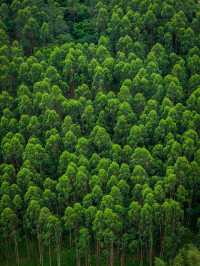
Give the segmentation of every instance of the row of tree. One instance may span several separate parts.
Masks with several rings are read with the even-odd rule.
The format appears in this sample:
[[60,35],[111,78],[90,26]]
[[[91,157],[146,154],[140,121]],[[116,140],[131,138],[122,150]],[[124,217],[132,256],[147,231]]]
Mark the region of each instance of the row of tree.
[[63,250],[68,252],[72,249],[75,258],[73,264],[89,266],[94,263],[98,266],[106,264],[112,266],[118,263],[122,266],[127,264],[189,266],[200,265],[199,247],[200,243],[200,210],[199,205],[200,189],[200,4],[194,0],[178,0],[62,1],[45,0],[23,1],[8,1],[0,0],[0,7],[0,248],[0,261],[8,261],[15,249],[16,265],[22,265],[22,255],[25,244],[27,256],[31,259],[33,244],[37,245],[38,263],[43,266],[47,257],[49,266],[55,265],[55,257],[57,266],[69,264],[62,259]]

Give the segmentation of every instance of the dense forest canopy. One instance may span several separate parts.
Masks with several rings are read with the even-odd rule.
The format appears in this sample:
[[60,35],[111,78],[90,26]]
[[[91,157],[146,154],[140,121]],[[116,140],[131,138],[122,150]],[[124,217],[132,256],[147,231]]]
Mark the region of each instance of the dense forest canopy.
[[[200,3],[196,0],[27,0],[0,0],[0,265],[21,266],[29,265],[38,266],[72,266],[109,265],[200,266],[200,76]],[[36,264],[30,264],[36,254]],[[67,254],[72,254],[68,260],[63,258]]]

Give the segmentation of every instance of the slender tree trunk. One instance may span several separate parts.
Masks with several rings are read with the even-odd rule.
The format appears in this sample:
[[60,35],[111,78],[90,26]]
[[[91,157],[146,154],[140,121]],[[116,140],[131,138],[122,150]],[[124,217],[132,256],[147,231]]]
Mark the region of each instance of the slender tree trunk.
[[117,247],[115,254],[115,255],[118,259],[120,256],[120,244],[118,244]]
[[60,251],[57,251],[57,266],[61,266],[61,260]]
[[30,259],[31,256],[30,255],[29,242],[26,234],[25,238],[26,246],[26,250],[28,259]]
[[50,239],[49,241],[49,248],[48,246],[49,254],[49,266],[52,266],[52,261],[51,252],[51,248]]
[[5,247],[6,245],[5,251],[5,255],[6,265],[9,265],[9,256],[10,258],[9,249],[9,239],[6,239],[6,243]]
[[96,240],[96,266],[99,266],[100,264],[99,257],[99,255],[100,251],[99,253],[100,249],[99,246],[99,242],[100,241]]
[[80,260],[79,251],[77,247],[76,248],[76,262],[77,266],[80,266]]
[[57,241],[57,249],[56,247],[57,251],[56,249],[57,253],[57,266],[61,266],[61,256],[60,252],[61,246],[61,237],[59,233],[57,236],[56,243]]
[[160,240],[160,257],[163,257],[163,235],[161,235]]
[[85,254],[85,266],[88,266],[88,253],[86,249]]
[[160,257],[163,257],[164,251],[164,245],[163,247],[164,241],[163,242],[164,239],[164,223],[163,218],[161,215],[160,228]]
[[16,258],[16,262],[18,266],[20,265],[19,254],[18,244],[16,236],[16,233],[14,233],[14,238],[15,248]]
[[142,244],[142,240],[140,237],[140,265],[143,265],[143,249]]
[[88,266],[91,266],[91,256],[90,251],[91,253],[90,248],[89,246],[88,255]]
[[110,266],[114,266],[114,248],[113,241],[111,241],[110,252]]
[[69,238],[70,250],[72,246],[72,237],[71,228],[69,231]]
[[150,238],[149,242],[150,240],[149,254],[149,258],[150,264],[149,262],[150,266],[152,266],[153,262],[152,260],[153,254],[153,239],[152,230],[150,230]]
[[125,257],[124,250],[122,250],[120,258],[120,266],[125,266]]
[[42,249],[41,254],[41,265],[43,266],[44,264],[43,251],[43,247],[41,243],[41,251]]
[[87,253],[86,251],[84,258],[85,262],[85,266],[88,266],[88,260]]
[[39,257],[40,265],[44,266],[43,265],[43,255],[42,246],[39,233],[37,233],[38,245]]

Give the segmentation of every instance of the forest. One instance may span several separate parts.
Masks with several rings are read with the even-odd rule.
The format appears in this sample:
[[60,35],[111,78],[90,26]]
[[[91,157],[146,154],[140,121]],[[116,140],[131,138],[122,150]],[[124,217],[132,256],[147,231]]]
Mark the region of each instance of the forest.
[[196,0],[0,0],[0,266],[200,266],[200,1]]

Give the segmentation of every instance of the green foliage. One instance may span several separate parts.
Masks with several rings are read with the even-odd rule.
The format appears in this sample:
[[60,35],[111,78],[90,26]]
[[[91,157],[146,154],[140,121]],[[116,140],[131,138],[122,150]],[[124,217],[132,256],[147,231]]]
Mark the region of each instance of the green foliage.
[[[163,1],[159,0],[82,1],[50,0],[12,0],[8,1],[2,0],[0,4],[0,261],[6,265],[9,260],[14,260],[13,265],[22,265],[30,262],[29,257],[35,257],[35,265],[61,266],[65,262],[74,265],[126,265],[154,265],[158,266],[171,265],[199,265],[199,246],[200,150],[200,6],[198,1],[192,0]],[[33,243],[34,251],[28,243]]]

